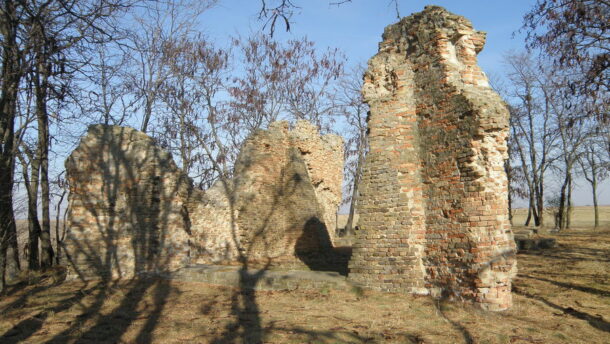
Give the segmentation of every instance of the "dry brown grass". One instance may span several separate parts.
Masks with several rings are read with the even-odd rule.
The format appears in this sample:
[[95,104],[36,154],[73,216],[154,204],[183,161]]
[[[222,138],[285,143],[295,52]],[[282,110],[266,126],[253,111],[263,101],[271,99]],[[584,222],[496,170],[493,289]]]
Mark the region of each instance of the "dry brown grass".
[[130,343],[143,342],[168,343],[364,343],[610,343],[610,226],[597,231],[576,229],[557,235],[559,245],[556,249],[518,255],[520,273],[515,282],[513,308],[506,312],[494,313],[485,312],[466,304],[400,294],[388,294],[366,291],[362,293],[321,289],[313,291],[261,291],[253,293],[200,283],[191,283],[153,279],[116,283],[101,283],[59,282],[52,274],[36,276],[30,285],[16,285],[0,298],[0,343]]
[[[594,225],[594,208],[591,206],[577,206],[573,207],[571,224],[575,227],[588,227]],[[599,213],[600,226],[610,226],[610,205],[603,206],[599,206]],[[516,225],[523,225],[527,216],[527,209],[519,208],[521,209],[515,209],[513,215],[513,223]],[[544,218],[546,226],[554,227],[553,209],[546,209]]]

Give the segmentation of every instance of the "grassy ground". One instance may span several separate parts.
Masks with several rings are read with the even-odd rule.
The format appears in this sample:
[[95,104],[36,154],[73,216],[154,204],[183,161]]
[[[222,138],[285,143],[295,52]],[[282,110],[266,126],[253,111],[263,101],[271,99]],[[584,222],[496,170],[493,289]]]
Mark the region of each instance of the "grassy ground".
[[[573,208],[571,225],[577,227],[594,226],[594,211],[592,206],[577,206]],[[604,206],[599,206],[599,214],[600,226],[610,226],[610,208],[609,204]],[[515,209],[513,215],[513,223],[516,225],[523,225],[527,216],[527,209],[522,208],[518,209]],[[553,209],[546,209],[544,218],[546,226],[554,227]]]
[[576,229],[556,235],[560,247],[552,250],[518,254],[519,274],[514,283],[514,306],[509,311],[498,313],[483,312],[470,305],[402,294],[387,294],[367,291],[305,290],[288,292],[266,291],[250,292],[205,284],[149,279],[121,283],[101,282],[85,284],[75,281],[62,283],[54,274],[39,276],[29,284],[16,285],[0,298],[0,343],[130,343],[143,342],[166,343],[386,343],[610,343],[610,226],[596,231]]

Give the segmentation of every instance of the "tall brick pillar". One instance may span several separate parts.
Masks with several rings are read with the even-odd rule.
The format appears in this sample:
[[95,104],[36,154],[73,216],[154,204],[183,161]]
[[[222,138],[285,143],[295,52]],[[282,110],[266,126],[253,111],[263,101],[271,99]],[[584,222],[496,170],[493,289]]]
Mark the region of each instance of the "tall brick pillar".
[[507,179],[502,166],[507,153],[506,143],[509,114],[503,101],[490,87],[486,77],[477,65],[476,55],[484,46],[485,34],[474,29],[469,21],[440,7],[428,6],[423,11],[404,18],[399,22],[386,28],[377,55],[370,60],[363,89],[365,100],[370,106],[369,129],[370,152],[367,157],[360,187],[359,214],[359,229],[350,266],[350,280],[373,289],[387,291],[400,291],[473,300],[487,310],[503,310],[511,306],[511,279],[516,271],[515,246],[508,218],[507,195]]

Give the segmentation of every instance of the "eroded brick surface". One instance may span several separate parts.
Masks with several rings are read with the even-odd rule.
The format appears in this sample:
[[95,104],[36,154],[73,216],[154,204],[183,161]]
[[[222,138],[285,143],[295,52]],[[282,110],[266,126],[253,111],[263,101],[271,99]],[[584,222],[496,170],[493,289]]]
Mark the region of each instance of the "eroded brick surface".
[[502,310],[511,306],[511,279],[516,270],[514,254],[515,246],[508,218],[507,201],[507,182],[502,163],[507,156],[508,111],[500,97],[490,88],[486,77],[477,65],[476,55],[484,47],[485,33],[474,30],[470,22],[439,7],[427,6],[424,11],[402,19],[399,23],[386,27],[377,55],[370,60],[363,91],[366,102],[370,105],[369,134],[370,151],[367,157],[360,192],[359,211],[359,230],[350,266],[350,278],[354,281],[378,290],[398,291],[458,297],[473,300],[488,310]]
[[65,247],[74,273],[89,277],[131,277],[140,272],[175,270],[194,263],[235,264],[247,262],[252,266],[273,267],[325,268],[334,259],[329,232],[334,233],[335,216],[341,197],[343,144],[341,138],[334,135],[320,136],[316,128],[307,122],[297,122],[293,130],[289,130],[287,122],[275,122],[266,130],[260,130],[246,140],[236,164],[233,179],[218,182],[205,192],[193,188],[192,181],[178,168],[169,154],[158,147],[150,137],[134,129],[113,126],[93,125],[65,163],[70,187],[67,241]]
[[65,244],[73,272],[84,277],[132,277],[135,273],[179,268],[189,262],[189,239],[190,223],[187,205],[192,186],[191,180],[177,168],[170,154],[160,149],[149,136],[133,129],[113,126],[93,125],[66,161],[67,176],[70,188],[67,238]]
[[[298,121],[291,131],[287,122],[276,122],[271,124],[268,130],[259,130],[245,141],[235,166],[234,179],[218,182],[204,195],[204,202],[198,202],[197,207],[202,208],[202,214],[193,226],[193,233],[199,243],[209,242],[203,236],[226,237],[224,249],[201,249],[195,254],[197,263],[237,261],[240,255],[256,266],[275,265],[316,268],[332,257],[332,242],[331,237],[336,225],[336,212],[341,200],[343,142],[341,138],[335,135],[320,136],[315,126],[305,121]],[[221,251],[225,254],[217,257],[210,254]]]

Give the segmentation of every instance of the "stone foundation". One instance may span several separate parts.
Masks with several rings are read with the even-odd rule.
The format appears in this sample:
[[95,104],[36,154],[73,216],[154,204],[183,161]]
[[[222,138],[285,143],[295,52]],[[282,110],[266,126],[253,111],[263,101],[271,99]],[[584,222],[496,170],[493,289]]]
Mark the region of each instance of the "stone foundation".
[[349,278],[353,281],[377,290],[408,292],[469,299],[490,310],[503,310],[511,306],[511,279],[516,270],[515,247],[507,210],[507,180],[502,164],[507,157],[508,111],[503,101],[489,86],[485,75],[476,64],[476,55],[484,47],[485,33],[474,30],[470,22],[439,7],[429,6],[424,10],[386,28],[377,55],[370,60],[363,88],[364,100],[370,105],[369,130],[370,151],[366,158],[358,205],[359,229],[350,266]]

